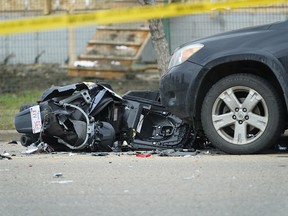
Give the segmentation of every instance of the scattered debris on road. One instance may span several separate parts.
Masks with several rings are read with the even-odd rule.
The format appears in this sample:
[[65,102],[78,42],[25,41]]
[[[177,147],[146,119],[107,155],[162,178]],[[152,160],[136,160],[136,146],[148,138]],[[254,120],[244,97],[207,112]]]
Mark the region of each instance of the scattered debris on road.
[[54,149],[46,143],[42,142],[40,143],[36,145],[37,144],[32,144],[27,147],[26,150],[22,151],[23,154],[27,154],[40,153],[47,152],[45,153],[50,153],[54,151]]
[[9,153],[5,152],[2,154],[0,154],[0,160],[5,159],[11,160],[12,158]]
[[63,173],[56,173],[52,176],[55,178],[58,178],[63,177]]
[[10,140],[12,141],[8,142],[8,144],[18,144],[16,140]]

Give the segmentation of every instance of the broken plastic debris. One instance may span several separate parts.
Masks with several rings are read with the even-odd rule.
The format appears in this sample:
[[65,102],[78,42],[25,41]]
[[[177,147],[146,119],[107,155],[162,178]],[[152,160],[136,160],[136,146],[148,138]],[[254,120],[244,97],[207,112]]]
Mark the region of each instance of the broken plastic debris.
[[9,153],[5,152],[6,153],[0,154],[0,159],[6,159],[11,160],[12,159]]
[[90,155],[95,156],[106,156],[110,154],[106,152],[105,152],[95,152]]
[[10,157],[10,154],[8,152],[3,152],[5,153],[1,154],[7,157]]
[[281,144],[277,144],[276,149],[279,151],[287,151],[288,149],[288,148],[287,144],[279,143]]
[[195,152],[195,149],[191,148],[189,149],[182,149],[183,152]]
[[[187,154],[182,157],[191,157],[193,155]],[[180,156],[182,156],[181,154]]]
[[10,140],[12,141],[8,142],[8,144],[18,144],[16,140]]
[[150,154],[148,154],[136,153],[136,157],[145,158],[153,156]]
[[183,151],[172,149],[167,149],[162,151],[157,155],[162,156],[168,156],[172,157],[170,156],[176,157],[174,156],[188,157],[197,155],[200,152],[198,151],[193,150],[192,152],[192,148],[190,151],[186,150],[185,151],[181,150]]
[[28,146],[26,150],[21,153],[25,153],[23,154],[27,153],[25,154],[31,154],[39,150],[38,149],[33,143],[32,145]]
[[40,143],[36,146],[34,143],[27,147],[27,149],[21,153],[28,154],[36,153],[45,152],[50,153],[54,151],[55,150],[46,143],[42,142]]
[[52,176],[55,178],[63,177],[63,174],[61,173],[56,173]]

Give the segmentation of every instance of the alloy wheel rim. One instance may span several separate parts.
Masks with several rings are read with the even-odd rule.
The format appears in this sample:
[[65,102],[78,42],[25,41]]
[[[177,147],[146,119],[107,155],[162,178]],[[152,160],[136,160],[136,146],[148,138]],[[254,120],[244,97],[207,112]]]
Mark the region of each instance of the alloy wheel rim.
[[236,86],[225,90],[218,96],[213,105],[212,112],[212,119],[213,125],[216,131],[222,138],[228,142],[239,145],[249,144],[259,138],[263,134],[267,127],[269,118],[268,108],[266,103],[263,97],[255,90],[248,87],[242,86]]

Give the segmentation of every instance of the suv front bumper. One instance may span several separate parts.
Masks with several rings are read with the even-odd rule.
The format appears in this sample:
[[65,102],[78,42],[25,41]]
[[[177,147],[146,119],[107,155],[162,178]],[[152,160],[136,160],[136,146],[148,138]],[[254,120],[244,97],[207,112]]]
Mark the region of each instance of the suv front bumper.
[[197,96],[196,91],[200,84],[198,77],[198,74],[202,71],[203,67],[197,64],[186,61],[181,64],[170,69],[167,74],[162,76],[160,82],[160,89],[161,101],[164,106],[172,113],[176,115],[181,118],[188,119],[193,119],[194,108],[193,108],[196,102]]

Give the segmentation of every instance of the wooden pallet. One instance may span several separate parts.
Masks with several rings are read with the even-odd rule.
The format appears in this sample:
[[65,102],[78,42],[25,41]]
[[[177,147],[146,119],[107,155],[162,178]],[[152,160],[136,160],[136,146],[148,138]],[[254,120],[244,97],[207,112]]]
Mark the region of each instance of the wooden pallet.
[[[77,63],[74,67],[70,66],[67,74],[70,76],[91,77],[101,79],[119,79],[124,77],[125,73],[132,70],[132,66],[140,57],[142,51],[146,45],[150,37],[150,32],[147,23],[140,22],[142,23],[116,24],[105,26],[99,26],[94,35],[88,42],[84,53],[78,56],[76,63]],[[93,66],[88,67],[80,64],[83,62],[94,62]]]

